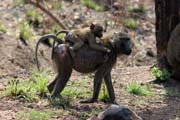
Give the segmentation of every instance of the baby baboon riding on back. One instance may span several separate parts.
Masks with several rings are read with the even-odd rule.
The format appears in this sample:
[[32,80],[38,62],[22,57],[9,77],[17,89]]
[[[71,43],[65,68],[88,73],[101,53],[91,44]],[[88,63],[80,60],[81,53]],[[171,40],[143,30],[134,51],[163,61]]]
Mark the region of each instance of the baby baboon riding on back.
[[73,44],[74,45],[69,48],[74,51],[75,51],[81,48],[84,44],[88,44],[92,49],[100,51],[109,53],[110,51],[109,49],[97,43],[96,42],[96,37],[101,38],[103,35],[103,27],[101,25],[97,24],[92,24],[88,27],[87,27],[79,29],[75,29],[71,31],[63,30],[58,32],[56,35],[59,35],[61,33],[66,33],[65,40],[65,41]]
[[[56,33],[56,35],[52,34],[48,34],[42,37],[41,38],[38,42],[36,46],[36,51],[35,49],[36,56],[37,58],[37,51],[39,44],[44,42],[45,41],[50,38],[54,39],[52,49],[52,59],[54,55],[55,42],[59,43],[57,44],[62,44],[63,42],[63,40],[59,39],[57,36],[60,34],[64,33],[67,35],[63,38],[65,39],[65,43],[69,44],[69,48],[72,56],[76,55],[75,54],[74,52],[81,48],[84,44],[88,45],[91,48],[95,50],[100,51],[105,53],[109,53],[110,51],[110,50],[101,44],[96,43],[96,38],[101,38],[103,35],[103,28],[102,26],[98,24],[93,24],[93,23],[88,27],[75,29],[73,30],[62,30]],[[106,60],[108,58],[107,54],[104,56]],[[40,66],[38,62],[37,61],[37,66]]]
[[[90,46],[86,44],[80,49],[76,52],[75,51],[76,57],[72,57],[69,51],[70,51],[69,47],[66,42],[58,43],[61,45],[55,46],[55,48],[53,54],[54,54],[53,61],[56,68],[58,74],[56,75],[55,79],[48,84],[48,89],[51,94],[51,97],[55,97],[59,96],[65,87],[70,78],[73,68],[77,71],[82,73],[86,73],[95,72],[93,94],[91,98],[87,100],[81,101],[83,103],[90,103],[95,102],[97,101],[101,86],[103,80],[104,80],[106,85],[109,97],[111,103],[116,103],[115,98],[115,96],[112,82],[111,77],[111,71],[117,60],[117,57],[121,55],[130,55],[131,51],[132,51],[131,46],[131,40],[129,36],[120,32],[112,34],[109,36],[101,39],[106,39],[107,43],[101,45],[110,49],[109,57],[105,62],[104,59],[104,53],[90,48]],[[53,40],[58,42],[57,36],[55,35],[49,34],[51,35],[47,35],[40,38],[36,46],[36,59],[38,70],[39,68],[37,53],[38,43],[39,43],[47,38],[52,38]],[[113,40],[108,42],[108,39],[112,39]]]

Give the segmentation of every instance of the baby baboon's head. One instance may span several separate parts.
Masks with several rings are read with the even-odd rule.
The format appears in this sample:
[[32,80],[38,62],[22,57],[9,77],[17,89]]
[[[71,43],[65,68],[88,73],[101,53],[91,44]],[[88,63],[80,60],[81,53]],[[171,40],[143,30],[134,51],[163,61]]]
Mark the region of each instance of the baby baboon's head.
[[90,28],[92,32],[96,37],[101,38],[103,35],[103,27],[102,26],[98,24],[94,24],[92,23],[90,27]]

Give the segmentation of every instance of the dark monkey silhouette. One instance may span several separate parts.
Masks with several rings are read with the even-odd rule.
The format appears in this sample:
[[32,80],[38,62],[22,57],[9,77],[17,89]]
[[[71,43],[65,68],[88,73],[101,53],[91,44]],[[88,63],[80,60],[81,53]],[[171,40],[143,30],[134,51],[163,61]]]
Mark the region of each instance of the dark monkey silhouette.
[[52,59],[55,65],[58,72],[54,80],[49,83],[47,87],[48,87],[49,92],[51,93],[51,97],[54,97],[59,96],[62,91],[65,87],[67,83],[70,78],[73,68],[74,69],[79,72],[83,73],[87,73],[95,71],[93,96],[89,99],[81,102],[86,103],[91,103],[97,101],[103,79],[104,79],[108,92],[111,104],[115,102],[115,96],[111,78],[111,71],[116,62],[118,56],[123,55],[130,55],[131,51],[132,51],[131,44],[131,40],[129,36],[125,33],[118,32],[120,33],[118,33],[111,34],[111,36],[106,38],[111,39],[113,39],[112,40],[103,44],[103,46],[109,49],[111,51],[107,54],[109,56],[107,60],[104,60],[104,57],[107,53],[106,53],[92,49],[88,44],[84,44],[81,49],[80,49],[75,52],[75,56],[72,56],[69,47],[67,43],[60,40],[57,36],[52,34],[46,35],[40,38],[36,46],[36,60],[38,68],[39,70],[39,65],[37,57],[37,52],[39,43],[48,38],[52,38],[54,41],[58,42],[59,45],[54,46],[53,51],[53,57]]

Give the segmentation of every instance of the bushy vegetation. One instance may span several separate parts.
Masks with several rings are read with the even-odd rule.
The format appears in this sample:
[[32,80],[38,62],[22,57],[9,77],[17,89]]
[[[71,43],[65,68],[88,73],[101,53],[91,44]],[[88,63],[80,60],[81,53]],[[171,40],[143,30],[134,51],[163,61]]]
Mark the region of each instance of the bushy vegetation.
[[[52,34],[53,33],[56,33],[62,29],[57,25],[53,25],[51,29]],[[59,36],[65,35],[63,34],[59,34]]]
[[104,11],[104,6],[96,3],[92,0],[80,0],[81,4],[83,4],[83,5],[88,7],[89,8],[93,9],[97,11]]
[[39,97],[43,97],[46,96],[47,91],[47,87],[46,86],[48,82],[49,76],[46,75],[48,75],[48,71],[46,70],[41,71],[43,72],[36,71],[34,70],[31,74],[31,75],[30,79],[29,79],[25,81],[18,80],[16,79],[9,82],[4,92],[4,96],[8,96],[18,98],[22,98],[28,101],[30,101],[38,99]]
[[150,96],[153,94],[149,91],[151,90],[151,86],[144,86],[137,84],[139,83],[133,82],[131,83],[127,86],[127,91],[130,93],[141,96]]
[[171,76],[171,73],[166,69],[164,69],[162,70],[157,67],[154,67],[151,69],[151,73],[157,80],[162,81],[168,80]]
[[125,19],[123,22],[125,26],[132,29],[136,29],[139,25],[139,22],[137,20],[133,19]]
[[81,112],[80,120],[88,120],[86,119],[92,116],[96,116],[94,115],[98,116],[98,112],[99,114],[102,110],[95,108],[91,108],[90,110]]
[[130,12],[141,13],[145,13],[147,10],[145,6],[141,6],[137,7],[130,7],[128,11]]
[[7,32],[7,28],[2,24],[0,24],[0,32],[6,33]]
[[27,111],[19,113],[17,117],[18,120],[48,120],[53,116],[53,112],[49,110],[45,111],[44,111],[30,110],[32,111]]
[[27,0],[13,0],[15,6],[21,6],[27,3]]
[[19,23],[20,29],[19,27],[20,30],[19,37],[25,39],[25,40],[29,40],[32,36],[33,35],[31,29],[30,24],[29,26],[28,22],[24,21],[20,21]]
[[73,81],[68,83],[68,84],[62,92],[62,96],[70,97],[75,99],[76,98],[87,98],[91,96],[91,91],[85,88],[86,80],[80,80],[76,81],[75,82]]
[[47,95],[45,94],[48,92],[47,88],[47,84],[50,77],[49,74],[50,71],[46,69],[44,69],[40,72],[36,70],[33,70],[31,74],[30,80],[32,83],[31,88],[32,86],[32,90],[35,91],[33,92],[40,96],[42,97]]
[[4,96],[14,97],[18,99],[21,98],[22,98],[28,101],[32,101],[32,100],[36,99],[34,95],[32,94],[30,86],[28,86],[29,84],[25,82],[19,82],[21,81],[14,79],[16,80],[11,80],[8,84],[6,90],[4,92]]
[[31,9],[27,10],[26,13],[27,21],[30,22],[28,23],[34,25],[34,27],[38,27],[40,23],[41,17],[41,15],[37,10]]
[[52,97],[49,101],[49,102],[52,106],[60,108],[59,107],[65,108],[64,109],[71,106],[70,102],[72,102],[72,99],[70,98],[66,98],[58,97],[60,98],[56,97],[58,98],[53,98],[52,100]]

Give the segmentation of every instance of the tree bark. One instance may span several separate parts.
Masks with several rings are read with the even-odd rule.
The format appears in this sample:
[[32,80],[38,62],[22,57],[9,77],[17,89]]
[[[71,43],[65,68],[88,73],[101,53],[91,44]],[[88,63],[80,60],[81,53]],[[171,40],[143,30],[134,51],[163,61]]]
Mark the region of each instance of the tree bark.
[[167,45],[172,31],[180,21],[180,0],[155,0],[155,4],[156,22],[156,38],[157,56],[158,66],[161,68],[169,68],[169,65],[166,58],[167,49]]

